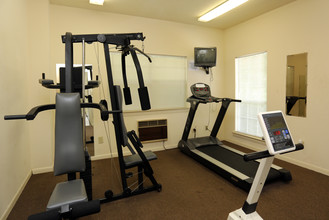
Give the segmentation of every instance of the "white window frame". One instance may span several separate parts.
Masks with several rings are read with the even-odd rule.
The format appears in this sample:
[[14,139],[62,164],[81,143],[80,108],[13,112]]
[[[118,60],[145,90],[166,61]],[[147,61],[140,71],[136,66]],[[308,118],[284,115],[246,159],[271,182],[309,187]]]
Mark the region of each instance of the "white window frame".
[[239,133],[246,134],[247,136],[262,137],[262,132],[258,122],[257,115],[259,112],[263,112],[267,110],[267,52],[262,52],[260,53],[252,54],[239,57],[235,58],[235,76],[236,81],[235,85],[236,91],[236,99],[240,99],[243,101],[236,106],[235,123],[235,131]]

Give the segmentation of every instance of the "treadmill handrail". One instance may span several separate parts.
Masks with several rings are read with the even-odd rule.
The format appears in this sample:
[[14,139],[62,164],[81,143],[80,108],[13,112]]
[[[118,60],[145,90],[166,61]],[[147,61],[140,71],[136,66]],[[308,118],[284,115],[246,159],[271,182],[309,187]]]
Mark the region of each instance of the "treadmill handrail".
[[212,96],[206,96],[203,98],[196,97],[192,95],[193,96],[191,96],[185,101],[190,102],[197,102],[202,103],[206,104],[205,103],[215,102],[219,103],[217,102],[225,102],[223,101],[230,102],[241,102],[241,100],[228,98],[220,98]]
[[[269,150],[264,150],[266,151],[255,152],[249,153],[244,155],[244,159],[245,161],[249,161],[254,160],[261,159],[273,156],[275,156],[271,154],[267,151]],[[296,151],[304,149],[304,145],[300,143],[299,143],[295,145],[296,147],[297,148],[293,151]],[[290,150],[289,152],[281,153],[283,154],[291,152]]]
[[215,137],[217,137],[217,135],[221,126],[223,120],[225,116],[227,110],[231,102],[241,102],[241,100],[228,98],[223,98],[222,101],[222,105],[218,114],[212,130],[210,136]]
[[217,103],[222,101],[223,99],[224,98],[219,98],[211,96],[208,96],[203,98],[199,98],[194,96],[190,96],[186,101],[189,102],[197,102],[206,104],[207,103],[215,102]]

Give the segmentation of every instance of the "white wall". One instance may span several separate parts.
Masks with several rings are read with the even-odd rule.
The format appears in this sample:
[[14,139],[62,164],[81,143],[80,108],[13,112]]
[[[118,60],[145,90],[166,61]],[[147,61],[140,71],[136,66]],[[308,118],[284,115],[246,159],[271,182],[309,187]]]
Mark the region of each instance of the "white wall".
[[[214,78],[213,85],[219,85],[222,80],[223,70],[222,31],[214,29],[152,19],[108,13],[96,11],[66,7],[55,5],[50,5],[50,35],[51,65],[50,72],[54,75],[50,75],[49,78],[54,78],[55,68],[55,63],[64,63],[64,45],[61,41],[60,36],[68,32],[75,34],[119,33],[143,32],[146,37],[145,44],[145,52],[152,54],[174,55],[179,56],[186,56],[189,61],[193,60],[194,47],[199,46],[216,46],[218,49],[219,57],[217,67],[213,68]],[[164,149],[163,145],[168,148],[176,147],[182,135],[188,110],[161,111],[152,111],[137,113],[125,113],[125,119],[126,125],[128,130],[137,130],[137,121],[142,120],[167,118],[169,126],[168,129],[168,141],[155,143],[145,144],[145,149],[159,150]],[[106,141],[106,135],[98,112],[95,112],[95,152],[98,158],[109,156],[109,147]],[[202,82],[209,83],[209,78],[202,70],[188,70],[188,91],[191,84],[198,82]],[[86,63],[91,63],[94,67],[94,71],[97,70],[97,63],[93,45],[86,45]],[[103,77],[103,84],[107,90],[107,83],[103,49],[101,44],[99,47],[100,66]],[[205,126],[208,122],[208,117],[200,117],[196,121],[196,126],[199,134],[205,134]],[[75,43],[74,48],[75,58],[75,63],[81,63],[81,46]],[[221,86],[213,86],[213,94],[219,96],[223,91]],[[111,146],[114,152],[116,148],[114,132],[111,128]],[[99,100],[99,91],[102,89],[95,89],[93,92],[95,102]],[[204,115],[208,115],[208,107],[204,106],[200,108]],[[132,43],[141,49],[141,43],[133,41]],[[105,142],[102,144],[98,142],[99,137],[103,138]],[[163,97],[164,100],[169,97]],[[112,128],[112,122],[109,126]]]
[[[305,142],[305,150],[299,152],[283,155],[288,160],[329,175],[329,168],[328,155],[329,151],[328,144],[328,131],[329,117],[328,113],[329,103],[327,96],[329,92],[328,54],[329,48],[328,40],[329,36],[328,22],[329,18],[329,1],[325,0],[316,0],[312,1],[304,0],[299,0],[283,7],[226,30],[224,31],[225,45],[225,93],[229,96],[235,97],[235,81],[234,58],[238,56],[264,51],[268,51],[268,110],[285,110],[286,78],[286,63],[287,55],[308,52],[308,77],[307,100],[307,118],[289,116],[287,119],[295,141],[302,140]],[[254,148],[259,149],[264,145],[253,141],[233,135],[234,127],[234,108],[231,108],[228,115],[225,120],[224,130],[226,139],[233,142]]]

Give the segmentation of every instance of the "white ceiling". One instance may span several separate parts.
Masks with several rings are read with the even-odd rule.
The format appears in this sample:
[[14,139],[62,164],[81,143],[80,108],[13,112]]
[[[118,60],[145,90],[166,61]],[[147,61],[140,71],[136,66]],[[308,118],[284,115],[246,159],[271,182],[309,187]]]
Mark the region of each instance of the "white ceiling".
[[151,18],[177,22],[218,28],[221,29],[225,29],[280,7],[297,0],[251,0],[231,11],[209,22],[204,23],[197,20],[201,15],[217,6],[226,0],[105,0],[104,5],[102,6],[93,5],[89,4],[89,0],[50,0],[50,4],[56,4],[65,6],[82,8],[122,14]]

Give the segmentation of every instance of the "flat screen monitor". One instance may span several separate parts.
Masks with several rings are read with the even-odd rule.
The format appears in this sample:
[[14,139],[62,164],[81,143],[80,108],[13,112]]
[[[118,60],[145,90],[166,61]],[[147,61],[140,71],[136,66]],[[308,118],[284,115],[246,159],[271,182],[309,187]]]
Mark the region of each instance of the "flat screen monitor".
[[272,112],[259,113],[258,117],[261,128],[263,132],[264,137],[269,153],[273,155],[290,151],[295,150],[295,146],[290,132],[284,117],[281,111],[270,111]]
[[194,50],[194,65],[198,67],[212,67],[216,65],[216,57],[217,51],[216,47],[207,48],[195,47]]

